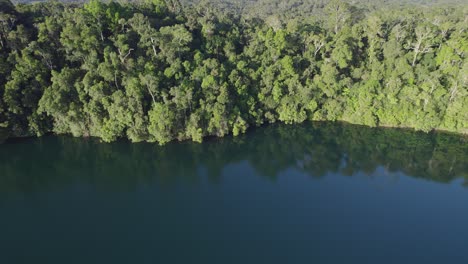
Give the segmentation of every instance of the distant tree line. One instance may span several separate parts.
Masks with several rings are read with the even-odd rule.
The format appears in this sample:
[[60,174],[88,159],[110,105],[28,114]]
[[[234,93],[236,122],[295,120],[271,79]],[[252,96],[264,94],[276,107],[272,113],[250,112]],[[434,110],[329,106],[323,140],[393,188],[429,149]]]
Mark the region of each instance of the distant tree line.
[[240,135],[249,128],[275,122],[300,123],[306,120],[339,120],[370,126],[410,127],[424,132],[438,129],[468,134],[468,5],[428,6],[421,8],[399,7],[370,9],[335,0],[329,1],[321,7],[320,16],[301,13],[267,15],[263,18],[250,17],[204,2],[194,5],[183,5],[177,0],[152,0],[129,3],[90,1],[84,4],[66,4],[55,2],[13,5],[7,0],[0,0],[0,126],[7,130],[10,137],[53,133],[98,137],[108,142],[125,137],[135,142],[148,141],[163,144],[175,139],[201,141],[206,136]]

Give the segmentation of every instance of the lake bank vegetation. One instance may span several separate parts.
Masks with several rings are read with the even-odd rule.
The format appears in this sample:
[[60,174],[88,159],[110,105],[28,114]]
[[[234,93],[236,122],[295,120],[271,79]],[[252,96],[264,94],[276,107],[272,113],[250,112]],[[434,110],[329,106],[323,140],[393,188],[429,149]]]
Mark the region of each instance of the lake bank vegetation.
[[0,127],[8,131],[10,137],[41,135],[52,132],[80,137],[97,137],[107,142],[126,137],[133,142],[146,141],[164,144],[173,140],[189,140],[200,141],[207,136],[240,135],[250,127],[279,122],[290,124],[313,120],[343,121],[370,126],[410,127],[422,131],[445,130],[463,134],[468,134],[468,5],[458,4],[426,6],[382,6],[378,8],[332,0],[312,8],[285,8],[291,12],[264,12],[257,17],[233,8],[223,8],[205,1],[186,6],[175,0],[157,0],[138,2],[102,2],[94,0],[81,4],[51,2],[13,5],[7,0],[0,0]]

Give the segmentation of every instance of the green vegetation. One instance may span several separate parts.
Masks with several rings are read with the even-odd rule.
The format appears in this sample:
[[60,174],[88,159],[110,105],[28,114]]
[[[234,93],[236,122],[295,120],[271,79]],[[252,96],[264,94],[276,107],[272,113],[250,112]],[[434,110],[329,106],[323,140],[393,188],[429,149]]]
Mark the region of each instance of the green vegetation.
[[183,6],[176,0],[152,0],[134,3],[101,2],[96,0],[83,4],[39,3],[13,6],[8,0],[0,0],[0,128],[8,129],[10,137],[55,133],[98,137],[107,142],[126,137],[134,142],[147,141],[163,144],[175,139],[200,141],[206,136],[240,135],[249,128],[279,121],[290,124],[313,120],[339,120],[370,126],[409,127],[424,131],[438,129],[468,134],[468,5],[371,8],[367,5],[354,6],[344,2],[333,0],[308,12],[295,12],[293,7],[290,14],[267,13],[258,18],[217,8],[205,1],[195,5]]

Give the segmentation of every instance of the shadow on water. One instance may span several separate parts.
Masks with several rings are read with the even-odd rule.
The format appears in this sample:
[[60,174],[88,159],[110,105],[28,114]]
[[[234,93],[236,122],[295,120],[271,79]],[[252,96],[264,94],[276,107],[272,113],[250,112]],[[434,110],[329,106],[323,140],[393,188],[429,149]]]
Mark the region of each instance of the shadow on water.
[[468,146],[466,137],[441,133],[425,133],[395,129],[372,128],[334,123],[309,123],[301,125],[290,126],[284,125],[273,125],[257,129],[237,138],[210,139],[201,144],[189,142],[173,143],[163,146],[146,143],[133,144],[123,141],[110,144],[100,143],[95,139],[88,139],[51,136],[35,139],[10,140],[0,146],[0,194],[25,193],[51,190],[73,184],[86,184],[107,190],[132,190],[138,186],[155,183],[163,186],[177,183],[196,184],[205,174],[212,183],[222,181],[222,172],[227,165],[246,162],[262,177],[275,181],[280,173],[289,169],[295,169],[313,177],[323,177],[330,173],[338,173],[345,176],[351,176],[357,173],[372,175],[379,169],[389,172],[401,172],[408,176],[444,183],[461,178],[464,185],[468,185]]
[[8,137],[7,129],[3,128],[0,125],[0,144],[4,143]]

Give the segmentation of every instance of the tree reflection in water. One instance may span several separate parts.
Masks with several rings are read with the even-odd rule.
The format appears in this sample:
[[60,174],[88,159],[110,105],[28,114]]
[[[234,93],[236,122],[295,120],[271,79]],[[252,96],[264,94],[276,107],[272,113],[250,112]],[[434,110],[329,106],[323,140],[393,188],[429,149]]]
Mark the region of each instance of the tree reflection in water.
[[335,123],[309,123],[293,126],[281,125],[272,125],[250,131],[247,135],[236,138],[210,139],[201,144],[189,142],[172,143],[162,146],[146,143],[134,144],[124,141],[107,144],[94,139],[89,139],[49,136],[43,138],[10,140],[0,147],[0,193],[24,193],[48,190],[75,183],[89,184],[98,188],[114,190],[131,190],[140,185],[157,183],[163,186],[175,183],[193,184],[200,180],[203,171],[213,183],[221,181],[223,169],[230,164],[246,162],[261,176],[275,181],[280,172],[290,169],[295,169],[313,177],[322,177],[332,173],[350,176],[360,173],[372,176],[379,168],[389,172],[401,172],[406,175],[444,183],[450,182],[457,178],[463,178],[463,184],[468,184],[468,149],[467,138],[445,133],[425,133],[396,129],[373,128]]

